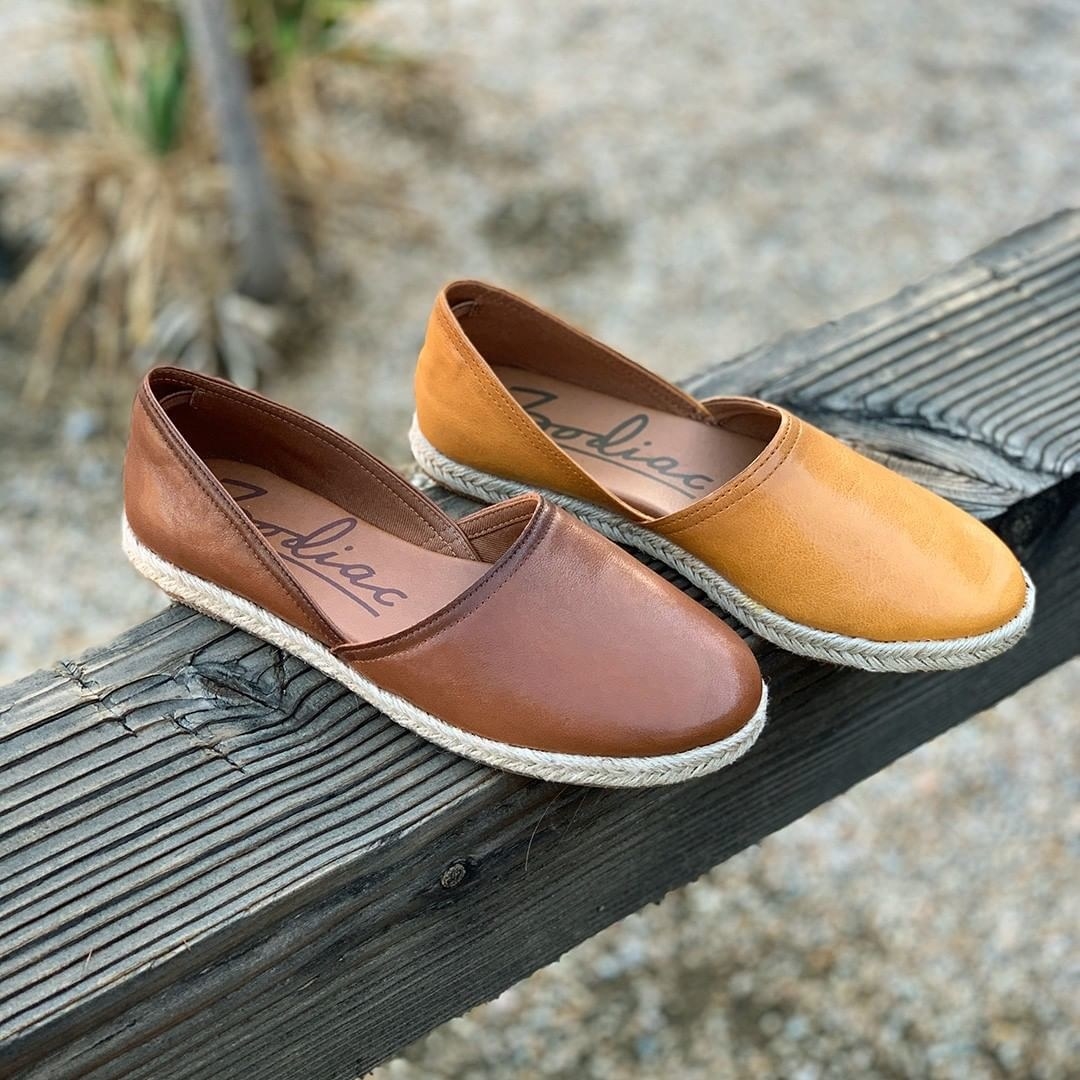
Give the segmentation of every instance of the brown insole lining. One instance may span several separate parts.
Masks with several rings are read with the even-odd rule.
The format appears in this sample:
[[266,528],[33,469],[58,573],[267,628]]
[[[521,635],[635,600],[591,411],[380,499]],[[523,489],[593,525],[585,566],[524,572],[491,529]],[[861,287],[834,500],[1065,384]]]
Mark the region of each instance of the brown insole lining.
[[494,372],[542,430],[603,486],[627,503],[654,517],[677,512],[734,477],[759,456],[765,444],[763,440],[632,403],[541,374],[505,365],[497,365]]
[[351,643],[370,642],[407,629],[447,605],[491,568],[488,563],[451,556],[419,547],[346,512],[343,508],[317,494],[257,466],[223,459],[209,459],[206,463],[284,561],[327,620]]

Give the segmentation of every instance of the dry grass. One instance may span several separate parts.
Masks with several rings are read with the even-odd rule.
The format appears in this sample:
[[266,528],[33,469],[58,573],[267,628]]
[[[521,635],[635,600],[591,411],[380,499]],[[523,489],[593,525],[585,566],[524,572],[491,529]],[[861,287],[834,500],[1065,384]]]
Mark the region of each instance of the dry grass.
[[[234,268],[227,204],[227,178],[217,163],[212,137],[174,10],[157,0],[126,0],[89,6],[73,15],[68,46],[86,119],[84,130],[42,134],[9,121],[0,123],[0,166],[18,170],[19,179],[55,193],[55,210],[44,241],[0,304],[0,320],[9,325],[36,325],[36,347],[25,378],[25,398],[33,405],[46,399],[62,360],[78,364],[81,374],[110,375],[131,355],[140,367],[163,357],[206,369],[218,369],[249,384],[276,361],[275,345],[290,310],[267,309],[233,292]],[[311,292],[319,276],[319,236],[333,206],[370,192],[359,169],[333,149],[326,132],[320,84],[330,64],[371,60],[366,50],[343,47],[311,52],[314,31],[291,27],[287,54],[278,55],[257,42],[273,39],[273,5],[267,0],[249,0],[240,7],[248,25],[263,20],[248,53],[254,84],[253,105],[261,127],[264,153],[288,207],[296,245],[290,272],[292,310]]]

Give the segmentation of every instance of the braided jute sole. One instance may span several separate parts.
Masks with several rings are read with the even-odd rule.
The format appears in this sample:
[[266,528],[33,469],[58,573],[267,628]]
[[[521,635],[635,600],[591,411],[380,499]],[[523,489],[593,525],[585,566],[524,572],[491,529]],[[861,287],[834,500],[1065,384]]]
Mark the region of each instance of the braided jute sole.
[[759,636],[788,651],[817,660],[879,672],[908,672],[957,669],[975,665],[1007,651],[1021,638],[1031,623],[1035,602],[1035,586],[1024,571],[1027,588],[1023,609],[1004,625],[983,634],[951,639],[889,642],[853,637],[809,627],[784,617],[751,598],[715,570],[674,543],[606,509],[568,495],[495,476],[464,465],[443,455],[423,435],[414,416],[410,434],[411,451],[421,470],[440,485],[484,503],[497,502],[534,490],[612,540],[653,556],[685,577],[721,608],[735,617]]
[[216,619],[232,624],[294,655],[366,700],[395,722],[427,740],[461,756],[501,770],[550,781],[601,787],[643,787],[673,784],[706,775],[736,761],[753,745],[765,724],[768,689],[762,684],[762,697],[756,712],[740,730],[718,742],[679,753],[642,757],[594,756],[548,752],[506,744],[470,733],[445,722],[363,677],[310,636],[250,601],[186,571],[161,558],[138,540],[125,517],[123,523],[123,550],[134,567],[174,599]]

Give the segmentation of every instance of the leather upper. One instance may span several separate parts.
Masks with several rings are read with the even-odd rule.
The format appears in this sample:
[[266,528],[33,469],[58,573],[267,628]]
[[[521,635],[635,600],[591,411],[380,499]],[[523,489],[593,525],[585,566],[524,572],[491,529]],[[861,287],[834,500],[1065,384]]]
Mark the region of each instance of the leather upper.
[[[742,727],[755,713],[761,698],[761,681],[754,656],[734,631],[628,554],[536,495],[527,495],[455,521],[381,462],[328,428],[255,394],[214,378],[178,369],[160,368],[150,372],[136,396],[123,477],[127,521],[141,543],[180,568],[236,593],[303,630],[365,676],[447,723],[494,740],[555,752],[628,756],[673,753],[717,741]],[[483,564],[479,579],[443,608],[404,631],[362,645],[343,636],[205,463],[220,456],[266,468],[417,546]]]
[[[605,507],[637,515],[591,477],[541,431],[492,372],[490,364],[505,350],[521,362],[549,365],[563,358],[558,371],[606,388],[599,376],[609,374],[629,399],[692,415],[708,416],[697,402],[661,379],[555,318],[494,288],[463,281],[444,289],[433,307],[415,375],[416,414],[424,434],[442,452],[456,461],[530,485],[570,494]],[[483,355],[462,329],[461,320],[482,306],[486,317]],[[512,305],[514,316],[524,314],[529,323],[524,333],[516,322],[502,325],[499,313]]]
[[129,525],[141,542],[169,561],[201,577],[219,583],[280,616],[324,643],[334,642],[335,634],[305,597],[301,588],[177,430],[162,404],[172,394],[190,393],[193,387],[212,387],[217,382],[158,368],[147,376],[133,404],[129,441],[124,463],[124,505]]
[[[673,753],[726,738],[748,721],[760,701],[761,679],[753,654],[723,622],[631,556],[560,509],[544,503],[509,558],[476,585],[471,594],[416,629],[387,642],[337,651],[382,687],[397,691],[433,714],[477,734],[519,745],[557,745],[562,752],[619,756]],[[418,685],[416,672],[424,671],[423,686]]]
[[[945,640],[979,634],[1004,625],[1023,608],[1026,587],[1021,567],[1007,546],[985,526],[945,500],[875,462],[778,406],[745,398],[718,398],[701,403],[581,332],[510,293],[476,282],[459,282],[445,288],[436,301],[416,372],[417,421],[425,437],[444,455],[476,469],[573,496],[614,511],[656,532],[711,566],[753,600],[804,626],[875,641]],[[496,363],[509,363],[705,424],[751,423],[771,432],[757,458],[730,480],[678,512],[652,518],[601,485],[536,424],[491,370]]]
[[970,515],[785,411],[779,430],[758,461],[737,480],[686,510],[651,523],[654,530],[717,568],[755,600],[797,622],[827,631],[882,641],[940,640],[986,633],[1012,618],[1023,606],[1026,586],[1018,561],[998,537]]

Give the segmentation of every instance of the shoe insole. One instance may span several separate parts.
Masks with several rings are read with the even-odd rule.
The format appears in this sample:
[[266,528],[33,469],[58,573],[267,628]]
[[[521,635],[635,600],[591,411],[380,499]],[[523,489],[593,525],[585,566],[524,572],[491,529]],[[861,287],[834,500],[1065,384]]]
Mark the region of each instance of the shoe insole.
[[635,508],[656,517],[676,512],[732,479],[760,454],[766,443],[761,439],[628,402],[554,378],[510,366],[498,365],[493,370],[538,426],[601,485]]
[[206,463],[281,558],[327,620],[351,643],[366,643],[406,630],[448,604],[491,568],[488,563],[451,556],[415,545],[368,523],[321,496],[255,465],[211,458]]

